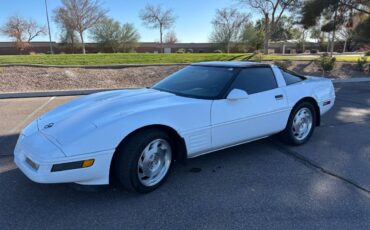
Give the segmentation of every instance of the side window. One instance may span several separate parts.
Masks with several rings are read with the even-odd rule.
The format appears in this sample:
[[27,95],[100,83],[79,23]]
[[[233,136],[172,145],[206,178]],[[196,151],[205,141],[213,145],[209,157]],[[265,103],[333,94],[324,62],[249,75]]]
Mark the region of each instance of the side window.
[[277,88],[277,83],[274,75],[270,67],[254,67],[252,68],[246,68],[242,70],[241,71],[234,82],[231,88],[235,88],[245,90],[248,94],[252,94],[261,92]]
[[287,85],[293,84],[305,80],[305,78],[304,77],[287,70],[281,69],[280,69],[283,76]]

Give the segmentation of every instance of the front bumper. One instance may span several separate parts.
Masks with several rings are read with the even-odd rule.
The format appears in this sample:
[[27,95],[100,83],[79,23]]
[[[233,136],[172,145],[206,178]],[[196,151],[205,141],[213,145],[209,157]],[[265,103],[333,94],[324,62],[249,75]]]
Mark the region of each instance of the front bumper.
[[[109,183],[109,176],[111,160],[115,149],[87,154],[84,154],[70,157],[66,157],[60,150],[45,137],[38,132],[28,136],[21,136],[16,146],[14,154],[14,161],[21,171],[30,179],[35,182],[42,183],[75,183],[87,185],[100,185]],[[81,168],[52,172],[53,165],[71,162],[87,160],[89,159],[94,159],[94,163],[92,166],[85,168]]]

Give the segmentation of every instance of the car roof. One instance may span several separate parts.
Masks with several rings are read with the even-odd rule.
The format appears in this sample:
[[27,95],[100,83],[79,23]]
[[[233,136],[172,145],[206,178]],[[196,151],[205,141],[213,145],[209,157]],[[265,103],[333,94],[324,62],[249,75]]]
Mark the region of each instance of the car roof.
[[191,65],[196,66],[204,66],[223,67],[238,67],[242,68],[243,67],[263,67],[269,66],[271,65],[262,63],[258,62],[242,61],[241,61],[211,61],[207,62],[200,62],[191,64]]

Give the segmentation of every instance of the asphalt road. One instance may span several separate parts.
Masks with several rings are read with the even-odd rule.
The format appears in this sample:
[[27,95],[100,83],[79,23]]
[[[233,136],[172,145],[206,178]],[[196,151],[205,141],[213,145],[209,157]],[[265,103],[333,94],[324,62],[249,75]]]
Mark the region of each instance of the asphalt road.
[[281,144],[274,137],[189,160],[186,165],[176,164],[167,182],[159,189],[149,194],[135,195],[113,186],[87,187],[70,184],[44,185],[31,182],[13,164],[11,155],[18,134],[22,127],[35,117],[55,106],[71,99],[71,97],[21,99],[0,100],[0,171],[0,229],[7,229],[68,229],[72,228],[87,229],[99,229],[103,228],[118,229],[347,229],[370,229],[370,83],[347,83],[340,85],[336,85],[337,99],[334,109],[322,118],[322,126],[317,129],[309,143],[299,147],[292,147]]

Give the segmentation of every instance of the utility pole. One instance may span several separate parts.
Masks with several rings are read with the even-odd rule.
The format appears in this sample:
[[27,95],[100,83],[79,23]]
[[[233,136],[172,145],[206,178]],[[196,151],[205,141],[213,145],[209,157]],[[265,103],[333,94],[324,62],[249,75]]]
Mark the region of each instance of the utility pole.
[[48,29],[49,39],[50,53],[53,54],[52,42],[51,37],[51,33],[49,19],[48,11],[47,0],[45,0],[45,6],[47,21]]

